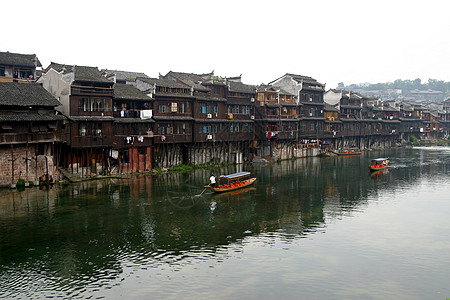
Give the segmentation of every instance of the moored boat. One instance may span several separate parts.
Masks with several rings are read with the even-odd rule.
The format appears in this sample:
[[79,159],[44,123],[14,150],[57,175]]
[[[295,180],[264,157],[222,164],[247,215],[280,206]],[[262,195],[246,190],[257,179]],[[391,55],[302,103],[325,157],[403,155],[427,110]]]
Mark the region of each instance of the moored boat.
[[362,153],[362,151],[358,148],[343,148],[343,149],[337,152],[335,152],[336,154],[341,156],[346,155],[361,155]]
[[204,187],[209,189],[214,192],[219,193],[231,191],[243,188],[248,186],[252,184],[256,181],[256,178],[251,178],[251,172],[240,172],[226,175],[222,175],[218,177],[217,184],[214,188],[209,185]]
[[390,161],[386,158],[378,158],[370,160],[369,166],[370,170],[374,171],[378,171],[384,169],[388,166],[389,162]]

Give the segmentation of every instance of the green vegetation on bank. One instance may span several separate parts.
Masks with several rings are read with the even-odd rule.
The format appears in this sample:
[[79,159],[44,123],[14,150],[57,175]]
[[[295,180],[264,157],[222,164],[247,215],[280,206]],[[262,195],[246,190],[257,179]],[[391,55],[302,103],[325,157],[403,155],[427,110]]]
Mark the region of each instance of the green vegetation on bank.
[[450,146],[450,141],[449,139],[443,140],[444,139],[439,139],[431,141],[422,141],[418,139],[418,138],[414,136],[410,136],[409,140],[409,144],[413,146],[427,146],[431,145],[442,146]]
[[[350,89],[377,90],[398,89],[402,89],[402,94],[406,94],[413,90],[429,90],[440,91],[447,95],[450,91],[450,82],[442,81],[444,80],[428,79],[428,83],[422,83],[420,79],[418,78],[414,80],[404,80],[398,79],[393,82],[380,83],[372,84],[352,84],[346,87],[346,88]],[[340,88],[342,88],[344,84],[340,82]]]

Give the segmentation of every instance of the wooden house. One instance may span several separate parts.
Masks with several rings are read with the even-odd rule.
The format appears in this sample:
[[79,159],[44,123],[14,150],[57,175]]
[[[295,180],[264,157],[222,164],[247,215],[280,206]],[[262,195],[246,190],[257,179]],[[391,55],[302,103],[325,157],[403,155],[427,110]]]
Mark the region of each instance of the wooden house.
[[336,106],[325,103],[324,108],[324,119],[325,117],[324,126],[324,139],[328,139],[328,142],[331,142],[331,138],[332,139],[338,138],[342,136],[342,122],[339,117],[339,110]]
[[324,99],[325,85],[317,81],[316,79],[306,76],[287,73],[281,77],[269,83],[272,86],[281,88],[290,93],[297,96],[297,102],[300,106],[300,130],[299,135],[301,139],[305,140],[321,138],[323,137],[324,118]]
[[147,171],[151,169],[152,165],[152,153],[154,133],[153,133],[155,121],[152,119],[153,113],[152,109],[154,100],[131,84],[117,83],[114,86],[113,109],[114,124],[113,129],[113,144],[114,158],[118,165],[119,173],[142,171]]
[[0,82],[34,82],[36,78],[36,69],[43,67],[35,54],[30,55],[6,52],[0,52]]
[[172,80],[152,78],[136,78],[134,85],[141,91],[145,92],[151,99],[152,107],[152,117],[155,122],[153,126],[153,133],[154,137],[153,141],[154,145],[153,163],[154,167],[165,167],[189,162],[188,145],[192,143],[194,122],[193,113],[194,98],[192,89],[186,85]]
[[56,179],[59,173],[57,167],[61,152],[61,144],[65,142],[68,137],[65,133],[67,119],[55,109],[60,103],[40,85],[33,83],[27,84],[15,82],[0,82],[0,185],[15,185],[18,179],[24,179],[28,185],[28,181],[38,182],[39,178]]
[[86,175],[107,172],[108,165],[107,161],[113,145],[113,108],[112,104],[113,94],[113,82],[105,78],[96,67],[78,66],[51,63],[44,71],[38,82],[42,83],[43,87],[58,99],[61,104],[61,110],[71,119],[69,147],[63,166],[70,168],[73,173],[79,173]]

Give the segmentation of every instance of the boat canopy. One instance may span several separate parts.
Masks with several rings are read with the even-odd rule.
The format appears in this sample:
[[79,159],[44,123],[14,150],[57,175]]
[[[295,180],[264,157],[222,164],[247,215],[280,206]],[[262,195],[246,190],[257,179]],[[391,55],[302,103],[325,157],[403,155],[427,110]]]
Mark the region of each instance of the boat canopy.
[[248,172],[238,172],[240,173],[235,173],[227,175],[222,175],[218,178],[222,178],[233,179],[245,176],[248,176],[252,173]]
[[389,159],[385,158],[377,158],[375,159],[370,160],[372,161],[376,161],[380,162],[381,161],[385,161]]

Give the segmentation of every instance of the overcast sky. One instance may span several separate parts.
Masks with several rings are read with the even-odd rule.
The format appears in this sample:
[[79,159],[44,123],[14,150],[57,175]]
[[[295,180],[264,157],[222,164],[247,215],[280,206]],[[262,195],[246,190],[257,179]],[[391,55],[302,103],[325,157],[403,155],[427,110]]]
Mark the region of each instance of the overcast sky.
[[2,1],[0,51],[37,55],[44,67],[53,62],[129,71],[143,72],[152,77],[172,71],[195,73],[205,73],[214,70],[217,76],[236,76],[242,74],[243,82],[249,84],[267,83],[287,73],[310,76],[325,84],[327,89],[336,87],[340,81],[346,84],[368,82],[374,83],[419,78],[425,83],[429,78],[450,81],[450,22],[448,1],[394,1],[296,0],[252,1],[248,0],[204,1],[200,0],[122,1],[105,0],[49,1]]

